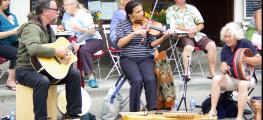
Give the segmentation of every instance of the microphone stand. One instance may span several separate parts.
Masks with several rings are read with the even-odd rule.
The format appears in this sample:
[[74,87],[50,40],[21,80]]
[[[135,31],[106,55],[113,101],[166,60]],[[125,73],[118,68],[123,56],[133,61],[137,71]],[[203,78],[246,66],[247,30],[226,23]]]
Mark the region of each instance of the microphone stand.
[[187,56],[187,68],[186,75],[183,75],[182,78],[184,82],[184,91],[183,96],[182,96],[179,104],[177,108],[177,112],[179,110],[182,102],[184,102],[186,112],[187,110],[186,98],[187,88],[187,82],[190,80],[187,75],[188,75],[188,73],[190,65],[190,58],[189,60],[190,56],[188,54]]

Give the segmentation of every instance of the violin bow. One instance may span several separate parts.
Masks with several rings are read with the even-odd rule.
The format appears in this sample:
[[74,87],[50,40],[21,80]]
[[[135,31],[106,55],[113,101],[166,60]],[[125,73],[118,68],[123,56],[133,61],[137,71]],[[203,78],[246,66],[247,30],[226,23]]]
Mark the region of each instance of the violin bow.
[[[151,25],[151,23],[150,23],[152,20],[153,15],[158,2],[158,0],[155,0],[155,3],[150,16],[149,21],[151,21],[147,24],[146,29],[149,29]],[[140,46],[143,42],[145,38],[145,36],[144,36],[141,41],[140,44]]]

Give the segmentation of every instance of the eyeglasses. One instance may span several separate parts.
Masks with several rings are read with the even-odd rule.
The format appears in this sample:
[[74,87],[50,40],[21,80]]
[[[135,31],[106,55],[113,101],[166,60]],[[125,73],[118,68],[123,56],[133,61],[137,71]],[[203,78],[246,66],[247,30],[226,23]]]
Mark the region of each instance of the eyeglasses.
[[48,8],[55,11],[58,11],[57,7],[56,9],[54,8],[53,8]]

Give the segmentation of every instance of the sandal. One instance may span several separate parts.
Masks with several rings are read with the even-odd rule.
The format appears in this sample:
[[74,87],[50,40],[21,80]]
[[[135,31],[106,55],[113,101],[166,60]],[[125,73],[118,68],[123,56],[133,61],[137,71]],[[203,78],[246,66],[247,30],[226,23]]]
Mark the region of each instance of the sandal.
[[96,80],[94,79],[90,80],[89,79],[88,83],[91,88],[98,88],[98,85]]
[[190,81],[191,79],[191,77],[187,75],[184,75],[181,77],[185,78],[186,81]]
[[16,86],[14,86],[6,85],[7,89],[9,90],[16,91]]
[[214,76],[207,76],[207,79],[213,79]]

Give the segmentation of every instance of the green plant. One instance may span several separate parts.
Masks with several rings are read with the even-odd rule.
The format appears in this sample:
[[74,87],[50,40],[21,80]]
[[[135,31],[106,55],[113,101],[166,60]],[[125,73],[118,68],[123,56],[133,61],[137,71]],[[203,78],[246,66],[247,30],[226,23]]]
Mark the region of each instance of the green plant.
[[[165,23],[166,23],[166,11],[164,9],[160,9],[162,10],[153,13],[152,21],[153,20],[154,20],[158,22]],[[145,12],[145,14],[144,14],[146,18],[150,18],[152,12]]]
[[98,22],[102,19],[101,18],[102,15],[100,11],[96,11],[93,10],[92,9],[91,14],[93,18],[93,22]]

